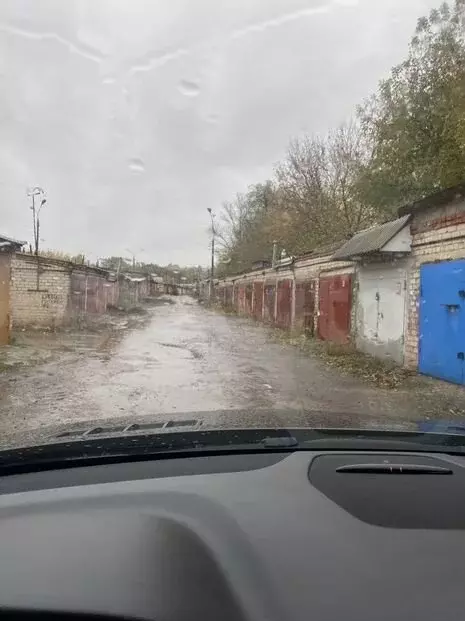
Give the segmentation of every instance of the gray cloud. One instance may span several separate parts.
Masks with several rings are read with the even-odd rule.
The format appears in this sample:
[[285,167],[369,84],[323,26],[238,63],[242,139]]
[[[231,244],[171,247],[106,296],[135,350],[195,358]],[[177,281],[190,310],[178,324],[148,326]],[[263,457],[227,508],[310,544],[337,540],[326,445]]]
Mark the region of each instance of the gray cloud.
[[360,100],[374,90],[379,79],[404,56],[417,18],[437,3],[432,0],[359,0],[226,0],[170,1],[54,0],[3,0],[0,6],[0,164],[1,232],[24,239],[32,238],[26,187],[39,184],[47,190],[48,200],[42,219],[43,246],[74,252],[83,251],[93,258],[144,248],[143,258],[161,262],[204,263],[208,262],[208,208],[218,209],[222,201],[271,174],[273,164],[283,156],[289,138],[304,132],[324,132],[345,119]]

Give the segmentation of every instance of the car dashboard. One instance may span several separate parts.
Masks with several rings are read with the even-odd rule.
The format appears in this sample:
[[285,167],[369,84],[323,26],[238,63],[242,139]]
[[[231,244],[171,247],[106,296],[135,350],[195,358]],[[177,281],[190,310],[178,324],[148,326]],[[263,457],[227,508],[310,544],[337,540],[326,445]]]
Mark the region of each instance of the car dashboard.
[[461,456],[433,454],[334,451],[268,452],[164,459],[17,474],[0,478],[0,613],[4,616],[54,615],[84,618],[94,616],[171,621],[267,619],[370,621],[412,619],[457,620],[463,618],[465,607],[465,460]]

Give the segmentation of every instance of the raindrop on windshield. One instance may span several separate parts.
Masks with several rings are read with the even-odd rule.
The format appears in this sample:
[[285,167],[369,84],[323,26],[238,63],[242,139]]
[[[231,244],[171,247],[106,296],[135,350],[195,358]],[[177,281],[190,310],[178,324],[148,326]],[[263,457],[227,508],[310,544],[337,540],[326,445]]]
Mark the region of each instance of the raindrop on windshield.
[[145,166],[142,160],[138,158],[134,158],[129,161],[129,167],[130,171],[136,174],[140,174],[145,172]]
[[182,80],[179,85],[179,89],[182,94],[189,97],[195,97],[199,95],[200,89],[198,85],[194,82],[187,80]]

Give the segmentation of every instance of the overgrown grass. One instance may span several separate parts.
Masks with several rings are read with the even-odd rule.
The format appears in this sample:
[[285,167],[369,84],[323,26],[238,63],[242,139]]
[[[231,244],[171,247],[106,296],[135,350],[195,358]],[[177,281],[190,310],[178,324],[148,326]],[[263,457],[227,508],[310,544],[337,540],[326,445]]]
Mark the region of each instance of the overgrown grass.
[[360,378],[380,388],[395,389],[403,386],[416,374],[412,371],[399,366],[392,361],[379,359],[359,351],[352,345],[342,345],[316,339],[301,333],[292,333],[276,329],[272,329],[273,338],[281,342],[295,346],[309,355],[316,357],[329,367],[334,368],[342,373]]

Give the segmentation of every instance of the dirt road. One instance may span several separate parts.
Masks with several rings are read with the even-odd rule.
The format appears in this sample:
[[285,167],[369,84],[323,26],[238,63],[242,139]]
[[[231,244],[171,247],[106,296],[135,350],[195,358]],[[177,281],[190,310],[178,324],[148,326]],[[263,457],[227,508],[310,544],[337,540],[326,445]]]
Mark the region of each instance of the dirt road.
[[[379,389],[325,367],[319,360],[310,358],[294,347],[273,342],[265,328],[248,320],[226,316],[207,310],[188,297],[180,297],[150,309],[150,319],[143,328],[125,332],[121,338],[101,339],[87,348],[77,343],[73,351],[62,353],[53,360],[26,371],[4,374],[0,381],[0,431],[3,438],[52,425],[118,419],[137,421],[153,417],[165,420],[191,417],[200,413],[207,425],[294,425],[359,426],[375,421],[392,426],[399,422],[420,420],[431,414],[431,400],[434,396],[440,405],[445,400],[438,383],[425,384],[417,391],[407,388],[396,391]],[[446,406],[435,405],[437,415],[451,418]],[[463,392],[460,387],[447,388],[448,392],[456,390]]]

